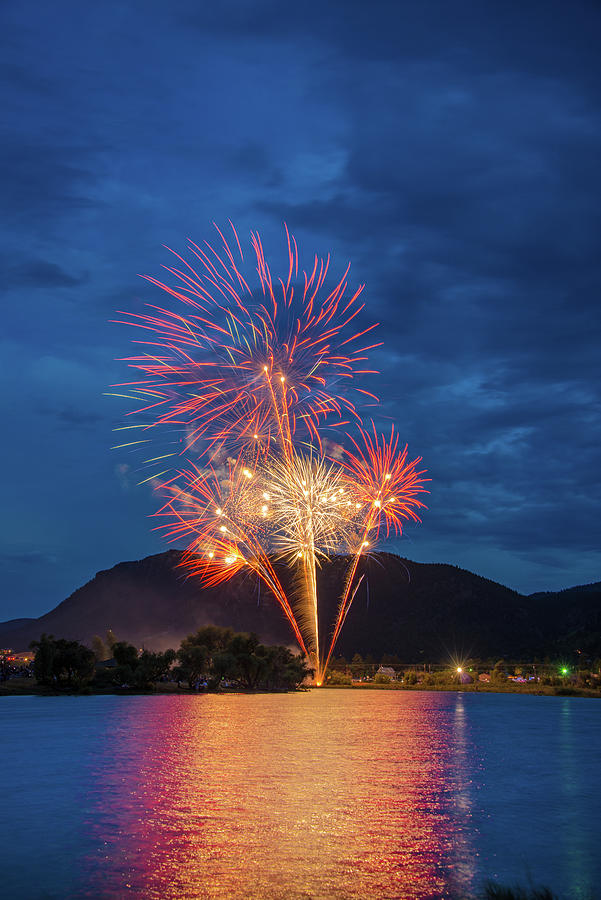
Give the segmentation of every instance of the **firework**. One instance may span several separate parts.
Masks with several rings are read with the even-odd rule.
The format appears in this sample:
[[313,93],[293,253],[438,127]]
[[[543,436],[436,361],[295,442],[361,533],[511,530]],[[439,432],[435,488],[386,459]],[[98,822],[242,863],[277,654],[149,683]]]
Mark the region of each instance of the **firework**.
[[272,593],[289,621],[302,651],[309,656],[308,649],[287,597],[270,559],[263,491],[257,483],[252,471],[238,461],[229,465],[225,474],[210,468],[204,471],[195,466],[178,472],[170,481],[161,485],[160,491],[168,496],[167,502],[154,514],[159,518],[167,518],[167,523],[157,526],[169,541],[186,541],[187,547],[183,555],[181,565],[207,585],[215,585],[230,579],[235,573],[246,567],[255,572]]
[[327,557],[347,547],[358,511],[350,489],[345,483],[341,467],[313,454],[292,454],[283,456],[270,464],[268,459],[263,471],[273,528],[273,549],[291,564],[297,564],[302,572],[301,585],[296,606],[298,623],[305,633],[310,633],[313,664],[319,680],[321,668],[316,571],[320,558]]
[[355,451],[345,451],[345,459],[342,465],[350,489],[357,499],[357,508],[362,512],[360,529],[356,538],[352,561],[348,571],[329,648],[323,667],[325,671],[337,640],[356,593],[354,581],[361,556],[368,552],[384,528],[388,537],[391,530],[398,535],[402,533],[403,521],[421,522],[418,511],[426,506],[417,496],[427,492],[423,486],[425,470],[417,470],[422,457],[409,461],[407,445],[399,452],[399,437],[392,426],[390,438],[378,434],[372,422],[373,434],[361,429],[360,434],[361,443],[350,436]]
[[142,403],[133,412],[153,415],[152,425],[173,427],[186,437],[183,451],[216,452],[225,447],[229,452],[266,454],[275,442],[283,452],[290,452],[295,435],[305,436],[320,445],[319,429],[327,419],[333,427],[341,427],[348,418],[360,419],[352,393],[375,400],[375,396],[353,381],[353,376],[367,375],[365,352],[377,345],[363,340],[377,325],[354,329],[354,322],[364,306],[359,302],[362,286],[347,296],[348,267],[334,287],[324,290],[331,260],[314,259],[312,271],[300,273],[295,239],[287,233],[288,267],[284,278],[274,282],[258,235],[252,234],[251,241],[258,282],[253,290],[241,270],[244,259],[238,237],[232,226],[235,248],[231,248],[220,230],[221,246],[217,249],[188,242],[193,265],[176,252],[177,265],[165,267],[170,276],[170,283],[144,276],[176,301],[176,310],[149,305],[146,313],[125,313],[121,323],[135,326],[140,335],[134,342],[145,347],[142,355],[128,357],[126,361],[144,377],[117,386]]
[[[273,280],[258,234],[250,234],[256,281],[246,276],[241,244],[232,225],[232,247],[219,229],[219,248],[189,242],[189,260],[174,252],[176,264],[165,267],[170,279],[146,278],[171,297],[172,307],[148,306],[146,312],[125,314],[121,322],[134,326],[140,353],[125,360],[139,373],[139,379],[117,386],[136,402],[137,423],[123,427],[142,429],[138,439],[117,446],[130,447],[151,444],[164,428],[174,435],[178,448],[145,460],[153,468],[183,456],[189,459],[159,486],[166,499],[157,516],[164,520],[159,527],[170,541],[187,542],[181,564],[208,585],[217,585],[245,567],[254,572],[271,591],[290,623],[301,650],[310,657],[319,685],[358,587],[356,577],[359,561],[381,534],[401,533],[403,520],[419,521],[423,480],[418,458],[410,462],[393,429],[389,439],[364,430],[355,395],[377,403],[377,397],[362,386],[362,377],[369,374],[366,353],[375,347],[366,336],[377,326],[357,327],[362,287],[347,294],[348,267],[334,287],[325,288],[330,262],[315,258],[310,272],[300,272],[296,242],[286,229],[288,260],[285,277]],[[337,615],[329,640],[320,639],[316,572],[321,560],[337,553],[349,554],[351,560]],[[358,437],[346,434],[352,447],[341,461],[325,458],[320,433],[324,426],[354,429]],[[282,559],[298,573],[298,590],[288,599],[271,560]],[[165,476],[166,469],[143,480]]]

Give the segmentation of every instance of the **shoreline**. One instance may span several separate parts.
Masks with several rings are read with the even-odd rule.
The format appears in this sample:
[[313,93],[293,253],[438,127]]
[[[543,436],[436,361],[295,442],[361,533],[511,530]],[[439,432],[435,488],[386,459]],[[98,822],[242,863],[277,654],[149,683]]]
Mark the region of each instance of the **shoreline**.
[[587,697],[601,699],[601,691],[589,688],[555,686],[551,685],[521,686],[502,684],[495,685],[483,683],[478,684],[456,685],[447,684],[443,685],[421,685],[379,684],[366,683],[362,684],[340,685],[323,685],[321,689],[336,690],[342,689],[353,690],[378,690],[434,692],[516,694],[532,696]]
[[[441,692],[495,694],[515,694],[519,695],[601,699],[601,690],[586,688],[541,685],[533,686],[517,686],[483,684],[453,685],[411,685],[362,683],[364,684],[308,686],[299,691],[315,690],[374,690],[416,692]],[[190,690],[186,687],[178,687],[175,682],[159,683],[150,689],[131,688],[95,689],[89,685],[80,690],[57,690],[31,683],[32,679],[12,679],[0,683],[0,698],[4,696],[96,696],[103,695],[126,696],[147,696],[151,695],[174,696],[201,696],[208,693],[221,694],[298,693],[298,691],[246,691],[228,688],[212,692]]]

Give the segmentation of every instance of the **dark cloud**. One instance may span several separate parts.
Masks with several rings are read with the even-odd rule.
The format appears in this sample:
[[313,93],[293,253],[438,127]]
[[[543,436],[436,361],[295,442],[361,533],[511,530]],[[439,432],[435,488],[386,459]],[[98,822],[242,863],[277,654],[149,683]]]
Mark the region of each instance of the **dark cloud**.
[[599,11],[596,4],[581,0],[568,7],[559,0],[543,3],[536,0],[518,6],[498,0],[490,0],[486,5],[470,0],[460,0],[451,6],[436,0],[424,0],[418,5],[397,3],[392,0],[377,0],[368,6],[358,0],[330,0],[326,4],[313,0],[283,9],[278,0],[259,0],[250,7],[244,0],[231,0],[191,11],[190,3],[180,1],[175,7],[186,26],[211,31],[229,40],[266,42],[281,40],[292,43],[306,39],[336,47],[350,66],[366,60],[387,61],[431,59],[455,61],[459,64],[471,64],[476,74],[497,68],[501,57],[505,67],[529,73],[558,69],[591,82],[593,78],[588,63],[596,64],[597,49],[595,37],[599,27]]
[[250,142],[232,150],[229,157],[232,168],[236,169],[255,180],[257,184],[269,188],[276,188],[282,184],[282,174],[273,163],[268,148],[256,142]]
[[0,144],[0,167],[5,179],[3,200],[8,226],[13,222],[21,223],[29,222],[41,226],[54,218],[60,219],[69,212],[97,207],[98,201],[87,195],[87,189],[95,178],[92,170],[85,167],[88,155],[85,149],[63,146],[38,145],[5,137]]
[[71,407],[67,407],[56,410],[44,410],[44,413],[54,416],[58,421],[61,427],[70,429],[91,427],[101,422],[106,422],[106,417],[94,412],[79,410]]
[[87,280],[86,277],[77,277],[63,270],[59,265],[43,260],[31,259],[19,265],[4,267],[3,283],[5,288],[14,287],[38,287],[42,288],[65,287],[74,287],[80,285]]
[[41,564],[45,565],[49,564],[54,565],[57,561],[55,556],[36,551],[18,551],[10,552],[0,552],[0,564],[7,567],[36,566]]

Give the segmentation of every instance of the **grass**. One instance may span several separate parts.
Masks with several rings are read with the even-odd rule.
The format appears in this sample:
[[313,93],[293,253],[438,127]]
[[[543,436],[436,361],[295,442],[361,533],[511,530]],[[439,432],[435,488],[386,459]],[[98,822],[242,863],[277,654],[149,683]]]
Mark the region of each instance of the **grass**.
[[548,887],[537,887],[523,888],[519,886],[514,887],[510,887],[499,885],[493,882],[488,882],[485,887],[484,900],[560,900]]
[[[323,685],[321,689],[335,690],[340,689],[368,690],[417,691],[451,691],[465,693],[513,693],[537,696],[556,696],[594,698],[601,699],[601,691],[588,688],[536,685],[478,683],[463,685],[444,684],[432,685],[419,684],[415,685],[406,685],[393,682],[387,684],[364,683],[348,685]],[[14,678],[5,682],[0,682],[0,696],[30,695],[47,696],[63,695],[67,693],[82,694],[121,694],[126,695],[163,694],[167,695],[180,694],[196,694],[186,686],[179,687],[173,682],[158,682],[153,689],[103,687],[86,686],[82,691],[59,691],[37,684],[33,678]]]
[[322,685],[328,689],[333,690],[342,688],[364,690],[422,691],[451,691],[465,693],[513,693],[537,696],[563,696],[596,698],[601,699],[601,691],[590,688],[551,686],[539,684],[535,685],[522,685],[514,683],[476,683],[464,685],[450,683],[429,685],[425,684],[409,685],[392,682],[388,684],[364,682],[347,685]]
[[[15,678],[5,682],[0,682],[0,696],[56,696],[117,695],[204,695],[207,691],[197,691],[182,683],[180,687],[174,682],[158,682],[151,688],[107,686],[108,685],[96,686],[92,683],[84,686],[80,690],[74,689],[55,689],[50,687],[38,685],[33,678]],[[211,691],[210,694],[245,693],[293,693],[296,691],[272,691],[262,690],[248,691],[230,687],[222,687],[216,692]],[[300,686],[299,691],[306,690]]]
[[0,697],[5,696],[33,695],[40,696],[63,696],[67,694],[83,695],[88,694],[151,694],[158,693],[165,694],[192,693],[186,688],[178,688],[176,683],[170,682],[157,684],[154,689],[104,687],[97,688],[90,684],[79,690],[56,690],[46,686],[38,685],[33,678],[14,678],[5,682],[0,682]]

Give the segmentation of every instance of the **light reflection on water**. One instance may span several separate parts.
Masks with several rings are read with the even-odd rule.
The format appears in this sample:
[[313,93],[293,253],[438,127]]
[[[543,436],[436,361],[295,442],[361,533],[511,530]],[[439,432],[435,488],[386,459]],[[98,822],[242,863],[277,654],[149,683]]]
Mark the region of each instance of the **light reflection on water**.
[[[291,695],[178,696],[62,698],[6,698],[18,724],[29,722],[29,743],[23,743],[20,757],[8,758],[4,812],[14,807],[13,826],[2,839],[15,849],[7,858],[5,885],[25,897],[272,898],[460,898],[476,895],[485,877],[498,875],[503,881],[542,882],[573,897],[587,897],[601,877],[601,864],[595,851],[601,781],[598,764],[582,764],[582,740],[598,748],[600,708],[594,701],[448,693],[327,690]],[[22,773],[28,766],[40,775],[29,784]],[[22,850],[24,837],[37,853]],[[40,736],[31,744],[32,728]]]

